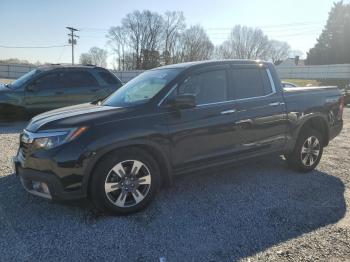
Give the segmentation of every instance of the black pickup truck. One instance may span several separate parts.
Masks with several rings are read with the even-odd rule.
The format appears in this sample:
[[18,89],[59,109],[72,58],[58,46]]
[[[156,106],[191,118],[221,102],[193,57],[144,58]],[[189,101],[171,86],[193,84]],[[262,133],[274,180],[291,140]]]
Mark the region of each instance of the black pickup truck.
[[284,156],[291,167],[302,172],[313,170],[319,162],[324,148],[342,129],[343,98],[339,89],[335,87],[283,88],[273,65],[268,62],[240,60],[223,60],[180,64],[161,67],[145,72],[126,84],[105,100],[55,110],[34,117],[20,136],[20,147],[14,161],[15,171],[19,176],[25,189],[33,194],[50,199],[67,199],[89,197],[98,208],[115,214],[128,213],[142,209],[151,201],[162,184],[169,183],[174,175],[226,164],[271,153]]

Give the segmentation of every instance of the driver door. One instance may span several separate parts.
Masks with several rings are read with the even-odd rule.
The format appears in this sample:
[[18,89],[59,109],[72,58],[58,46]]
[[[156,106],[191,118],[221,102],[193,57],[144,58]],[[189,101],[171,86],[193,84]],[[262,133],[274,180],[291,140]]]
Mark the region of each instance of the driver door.
[[174,110],[166,114],[166,120],[170,136],[172,142],[171,149],[173,164],[177,172],[202,165],[204,159],[206,164],[214,163],[225,158],[231,159],[236,149],[236,145],[234,138],[237,131],[235,124],[236,120],[235,101],[229,101],[229,80],[227,66],[212,66],[191,73],[185,79],[176,89],[172,95],[183,94],[194,94],[196,97],[196,107],[188,109]]
[[26,86],[24,100],[26,108],[30,111],[36,113],[47,111],[60,107],[60,96],[63,95],[61,91],[61,83],[60,78],[58,72],[51,72],[39,77],[30,83]]

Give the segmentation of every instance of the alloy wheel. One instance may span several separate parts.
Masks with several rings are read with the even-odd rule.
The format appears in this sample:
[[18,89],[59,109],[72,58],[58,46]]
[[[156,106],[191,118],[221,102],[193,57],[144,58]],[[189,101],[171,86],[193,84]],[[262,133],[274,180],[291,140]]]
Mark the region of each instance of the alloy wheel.
[[129,207],[134,206],[140,203],[147,195],[150,189],[151,183],[151,174],[148,167],[145,164],[138,160],[127,160],[118,163],[110,170],[106,178],[105,183],[105,193],[110,202],[114,205],[120,207]]
[[302,147],[301,152],[301,159],[304,166],[310,167],[318,160],[320,153],[321,147],[320,142],[317,137],[313,136],[311,136],[306,139]]

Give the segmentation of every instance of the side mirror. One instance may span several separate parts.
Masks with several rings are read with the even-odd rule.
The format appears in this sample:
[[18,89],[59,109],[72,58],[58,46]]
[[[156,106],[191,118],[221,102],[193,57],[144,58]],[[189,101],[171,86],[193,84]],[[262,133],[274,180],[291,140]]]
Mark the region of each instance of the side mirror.
[[196,99],[195,95],[191,94],[181,94],[181,95],[174,96],[176,97],[171,101],[171,105],[176,108],[181,109],[187,109],[196,107]]
[[36,83],[32,83],[26,86],[26,90],[29,92],[35,92],[37,90],[35,84]]

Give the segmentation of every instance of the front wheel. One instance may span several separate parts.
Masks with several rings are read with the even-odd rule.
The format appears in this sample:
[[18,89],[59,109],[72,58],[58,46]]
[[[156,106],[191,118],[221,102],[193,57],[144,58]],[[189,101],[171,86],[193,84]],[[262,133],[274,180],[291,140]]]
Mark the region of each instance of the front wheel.
[[284,155],[289,165],[290,166],[298,171],[303,172],[307,172],[315,169],[319,162],[322,156],[323,150],[323,138],[321,134],[316,130],[312,129],[308,129],[301,133],[297,141],[294,149],[292,153]]
[[115,154],[107,156],[98,164],[93,175],[90,186],[90,196],[94,204],[99,210],[108,212],[114,214],[126,214],[138,211],[142,209],[148,205],[154,197],[159,188],[160,177],[158,165],[145,151],[137,149],[124,149]]

